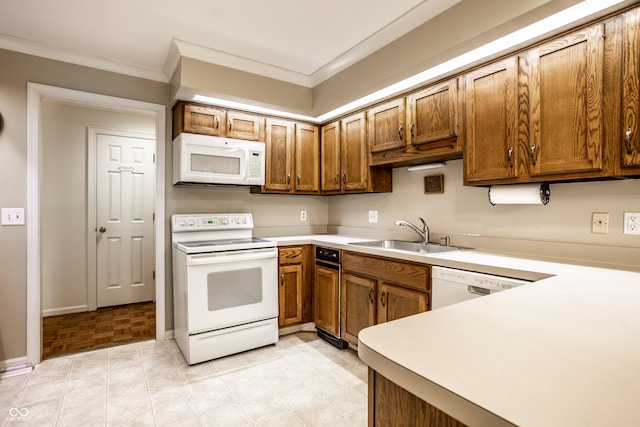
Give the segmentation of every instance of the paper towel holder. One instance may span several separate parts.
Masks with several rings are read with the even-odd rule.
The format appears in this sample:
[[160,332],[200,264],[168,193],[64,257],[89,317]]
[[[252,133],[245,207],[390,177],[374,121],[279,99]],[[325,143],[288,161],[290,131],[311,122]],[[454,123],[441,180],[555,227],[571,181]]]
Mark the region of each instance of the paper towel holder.
[[[549,203],[550,199],[550,188],[548,183],[544,182],[540,184],[539,190],[540,200],[543,205],[547,205]],[[491,196],[491,187],[492,189],[491,185],[488,189],[488,200],[491,205],[493,206],[497,205],[492,201]]]

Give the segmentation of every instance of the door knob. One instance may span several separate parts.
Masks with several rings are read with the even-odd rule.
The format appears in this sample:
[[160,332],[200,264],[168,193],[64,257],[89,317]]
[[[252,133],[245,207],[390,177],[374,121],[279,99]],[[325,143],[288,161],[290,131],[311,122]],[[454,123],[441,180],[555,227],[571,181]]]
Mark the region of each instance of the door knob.
[[103,226],[98,229],[98,230],[100,233],[104,233],[106,232],[106,228]]

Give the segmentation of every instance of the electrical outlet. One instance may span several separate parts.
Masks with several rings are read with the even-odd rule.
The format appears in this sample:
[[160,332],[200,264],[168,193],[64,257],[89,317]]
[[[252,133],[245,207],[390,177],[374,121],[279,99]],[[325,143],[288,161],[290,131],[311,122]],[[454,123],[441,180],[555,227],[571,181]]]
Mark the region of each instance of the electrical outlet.
[[624,226],[623,230],[624,234],[640,234],[640,213],[626,212],[624,214]]
[[24,208],[2,208],[1,213],[2,221],[2,225],[25,225],[24,212]]
[[609,217],[609,213],[597,212],[593,212],[592,217],[592,233],[606,234],[608,233]]
[[378,221],[378,211],[376,210],[372,210],[368,211],[368,219],[369,223],[377,223]]
[[300,213],[300,220],[303,221],[307,221],[307,212],[305,210],[301,210]]

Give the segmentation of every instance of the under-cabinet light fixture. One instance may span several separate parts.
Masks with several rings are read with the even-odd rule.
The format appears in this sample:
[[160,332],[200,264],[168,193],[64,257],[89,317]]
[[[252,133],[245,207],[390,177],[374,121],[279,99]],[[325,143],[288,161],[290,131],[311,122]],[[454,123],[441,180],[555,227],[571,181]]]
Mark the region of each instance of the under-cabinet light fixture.
[[194,100],[256,112],[271,114],[318,123],[322,123],[375,102],[410,89],[424,83],[435,80],[440,77],[474,63],[506,51],[511,48],[519,45],[605,10],[626,0],[586,0],[514,32],[500,38],[389,86],[330,111],[315,118],[262,107],[258,107],[242,103],[229,101],[200,95],[195,95]]
[[408,171],[412,172],[414,171],[418,171],[434,169],[445,167],[445,163],[429,163],[431,164],[427,164],[412,166],[408,167]]

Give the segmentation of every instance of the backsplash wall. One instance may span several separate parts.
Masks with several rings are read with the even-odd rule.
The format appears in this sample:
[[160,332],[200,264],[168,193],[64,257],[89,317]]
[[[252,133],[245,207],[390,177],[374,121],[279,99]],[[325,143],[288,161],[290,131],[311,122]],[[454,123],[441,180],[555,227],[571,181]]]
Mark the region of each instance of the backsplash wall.
[[[394,225],[396,219],[404,219],[417,224],[421,215],[427,222],[432,234],[449,234],[453,243],[473,237],[528,240],[532,241],[574,243],[592,245],[640,248],[640,235],[623,235],[622,230],[624,212],[640,212],[640,180],[625,180],[556,184],[551,184],[551,197],[548,205],[504,205],[492,206],[488,200],[487,187],[463,187],[463,160],[448,161],[445,168],[431,171],[408,172],[406,167],[393,170],[393,192],[386,194],[371,194],[331,197],[329,203],[329,226],[360,227],[391,230],[400,228]],[[610,213],[609,234],[595,234],[591,232],[591,218],[593,212],[606,212]],[[423,176],[444,174],[444,194],[424,194]],[[368,210],[378,210],[378,224],[368,223]]]

